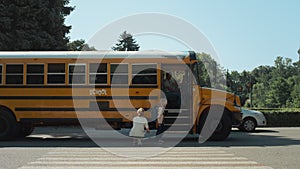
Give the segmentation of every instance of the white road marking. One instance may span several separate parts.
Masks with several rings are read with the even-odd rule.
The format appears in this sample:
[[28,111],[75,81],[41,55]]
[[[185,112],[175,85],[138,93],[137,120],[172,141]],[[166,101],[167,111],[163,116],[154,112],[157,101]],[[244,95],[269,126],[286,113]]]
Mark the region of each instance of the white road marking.
[[[110,169],[114,168],[127,169],[131,168],[142,169],[160,168],[165,169],[194,169],[198,168],[205,169],[271,169],[271,167],[265,166],[254,161],[249,160],[244,157],[237,157],[232,154],[216,148],[188,147],[177,147],[169,149],[165,148],[166,152],[152,157],[141,159],[121,157],[109,152],[109,149],[93,148],[60,148],[49,152],[35,161],[29,163],[25,166],[18,168],[21,169],[93,169],[106,168]],[[140,147],[136,148],[129,147],[125,148],[112,148],[115,152],[119,151],[131,155],[135,155],[140,154],[144,155],[150,152],[162,150],[162,148],[152,147]]]

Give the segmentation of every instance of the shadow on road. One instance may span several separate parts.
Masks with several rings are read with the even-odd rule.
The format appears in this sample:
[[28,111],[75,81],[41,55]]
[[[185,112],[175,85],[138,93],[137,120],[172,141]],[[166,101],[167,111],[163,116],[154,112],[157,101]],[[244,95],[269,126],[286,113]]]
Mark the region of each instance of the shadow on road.
[[[289,137],[289,135],[294,135],[294,134],[298,136],[300,128],[291,130],[285,128],[284,130],[278,129],[274,130],[272,129],[264,128],[252,133],[241,132],[237,130],[233,130],[228,139],[224,141],[220,141],[216,142],[211,141],[200,144],[197,141],[197,137],[193,136],[188,136],[176,146],[181,147],[231,147],[254,146],[262,147],[275,146],[279,146],[300,145],[300,140],[293,137]],[[69,130],[63,132],[59,129],[55,130],[52,130],[49,132],[44,129],[35,132],[31,135],[25,138],[20,139],[16,140],[6,141],[0,141],[0,147],[100,147],[90,139],[83,131],[79,131]],[[153,139],[149,139],[144,141],[144,146],[149,146]],[[115,141],[118,148],[118,141],[123,141],[121,140],[116,141],[109,138],[98,138],[103,140],[107,139],[107,141]],[[172,138],[165,140],[165,142],[172,141]],[[161,147],[165,145],[158,144],[157,147]],[[130,142],[131,138],[129,138],[126,141]],[[127,147],[133,146],[130,143]]]
[[[279,131],[272,130],[266,129],[258,129],[256,130],[250,133],[279,133]],[[242,132],[244,131],[236,130],[231,131],[234,132]]]
[[[216,142],[212,141],[206,142],[199,146],[224,147],[232,147],[253,146],[263,147],[274,146],[283,146],[296,145],[300,145],[300,140],[295,138],[295,136],[299,138],[298,135],[300,128],[297,129],[293,128],[295,129],[281,128],[283,129],[277,128],[276,130],[272,129],[264,128],[263,129],[259,129],[251,133],[244,132],[237,130],[233,130],[229,137],[229,138],[224,141],[220,142]],[[177,146],[186,146],[185,142],[180,142],[182,143]]]

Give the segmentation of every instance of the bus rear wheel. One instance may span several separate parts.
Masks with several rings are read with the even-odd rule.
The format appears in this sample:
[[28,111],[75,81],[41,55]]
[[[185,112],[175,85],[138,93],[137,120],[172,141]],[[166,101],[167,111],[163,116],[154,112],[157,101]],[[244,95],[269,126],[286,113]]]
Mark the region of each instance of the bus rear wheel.
[[0,108],[0,140],[6,140],[13,139],[18,133],[19,129],[19,125],[16,121],[14,117],[11,113],[12,112],[8,111],[5,109]]
[[21,125],[19,129],[19,132],[18,137],[25,137],[31,135],[34,130],[34,126],[30,125]]

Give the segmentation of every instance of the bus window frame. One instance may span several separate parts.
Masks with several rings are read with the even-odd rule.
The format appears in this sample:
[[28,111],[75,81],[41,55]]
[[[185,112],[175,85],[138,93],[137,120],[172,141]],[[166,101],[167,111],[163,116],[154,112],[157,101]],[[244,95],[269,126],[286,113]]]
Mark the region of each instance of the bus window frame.
[[[55,62],[50,62],[46,64],[47,68],[46,72],[47,74],[46,80],[45,84],[48,85],[54,86],[57,85],[66,85],[67,81],[67,77],[66,77],[68,74],[66,68],[67,63],[63,62],[53,63]],[[49,73],[49,64],[64,64],[64,73],[59,73],[57,72],[53,73]],[[64,83],[49,83],[48,80],[49,75],[62,75],[66,76],[64,78]]]
[[0,78],[1,82],[0,80],[0,85],[3,85],[4,84],[3,81],[4,78],[3,77],[4,71],[3,73],[4,69],[4,65],[2,64],[0,64],[1,70],[0,74]]
[[[87,71],[88,77],[88,84],[91,85],[107,85],[110,83],[108,82],[109,80],[108,76],[111,75],[107,72],[109,71],[108,66],[110,64],[106,63],[89,63],[87,64],[88,66],[88,73]],[[106,73],[98,73],[98,71],[97,73],[98,69],[97,70],[96,73],[91,73],[90,70],[90,65],[93,64],[97,64],[99,68],[100,64],[106,64]],[[90,83],[90,77],[91,75],[95,75],[95,77],[98,75],[106,75],[106,83],[97,83],[93,82],[95,83]]]
[[[26,85],[32,86],[43,85],[45,84],[45,63],[26,63]],[[30,75],[43,75],[43,83],[37,84],[28,84],[28,80],[27,76]],[[43,65],[43,73],[28,73],[28,65]]]
[[[23,63],[9,63],[5,64],[5,71],[6,69],[5,76],[5,85],[11,85],[9,86],[16,85],[20,86],[24,85],[25,81],[24,79],[24,75],[25,71],[24,72],[25,66],[24,66],[25,64]],[[22,82],[21,84],[7,84],[7,75],[22,75]],[[7,66],[10,65],[22,65],[23,69],[22,70],[22,74],[21,73],[17,74],[7,73]]]
[[[87,73],[88,75],[87,68],[87,64],[85,63],[69,63],[67,64],[68,68],[67,79],[67,84],[70,85],[86,85],[87,83]],[[70,83],[70,76],[71,74],[73,78],[73,75],[84,75],[84,83],[79,83],[73,84],[75,83]],[[70,66],[84,66],[84,73],[70,73]]]
[[200,66],[199,62],[196,62],[190,66],[192,66],[192,69],[191,69],[196,81],[197,82],[193,82],[197,85],[200,86],[201,82],[201,80],[199,76],[199,72],[198,69],[199,71],[199,66]]
[[[146,86],[157,85],[159,83],[158,76],[158,71],[159,71],[158,67],[158,63],[154,63],[154,62],[152,63],[135,63],[131,64],[131,70],[130,85],[135,86]],[[140,73],[134,74],[133,71],[133,66],[135,66],[136,65],[155,65],[156,69],[156,73],[146,74],[138,74]],[[131,83],[133,82],[133,79],[136,75],[141,76],[151,76],[155,75],[156,77],[156,83],[150,84],[135,84]]]
[[[110,68],[109,71],[110,69],[109,75],[110,73],[110,84],[113,85],[120,85],[118,86],[123,85],[129,85],[130,79],[129,80],[130,76],[130,71],[129,67],[130,69],[129,65],[131,64],[127,63],[111,63],[109,64]],[[111,65],[127,65],[127,73],[112,73]],[[120,75],[124,76],[122,75],[127,75],[127,83],[111,83],[113,82],[112,79],[113,79],[112,76],[115,75]]]

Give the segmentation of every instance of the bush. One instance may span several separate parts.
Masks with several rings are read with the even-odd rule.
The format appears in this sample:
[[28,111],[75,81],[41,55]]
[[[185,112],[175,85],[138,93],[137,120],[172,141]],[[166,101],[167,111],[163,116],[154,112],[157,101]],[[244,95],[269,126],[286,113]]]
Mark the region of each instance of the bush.
[[272,127],[300,127],[300,109],[255,109],[262,112],[265,116],[267,120],[267,126]]

